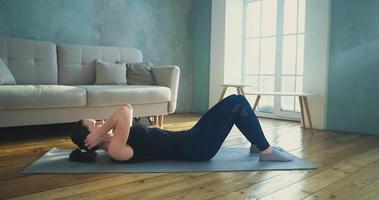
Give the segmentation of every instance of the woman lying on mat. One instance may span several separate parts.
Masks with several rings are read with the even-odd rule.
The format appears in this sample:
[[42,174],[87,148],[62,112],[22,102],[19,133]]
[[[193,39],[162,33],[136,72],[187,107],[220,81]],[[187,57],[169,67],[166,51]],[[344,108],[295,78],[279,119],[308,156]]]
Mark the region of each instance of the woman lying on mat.
[[81,120],[74,125],[71,131],[71,140],[80,148],[73,151],[70,155],[70,159],[75,161],[88,162],[94,161],[97,154],[95,151],[99,148],[104,149],[107,153],[114,161],[130,162],[136,162],[148,160],[196,160],[201,161],[211,159],[218,151],[234,125],[236,125],[241,132],[251,143],[250,151],[254,153],[258,153],[261,161],[289,161],[294,160],[282,151],[282,149],[271,147],[264,135],[259,122],[250,105],[244,96],[236,95],[231,95],[218,103],[204,114],[194,127],[185,131],[170,131],[157,128],[151,128],[138,124],[133,124],[133,108],[129,105],[122,108],[112,114],[110,118],[105,121],[100,122],[90,119]]

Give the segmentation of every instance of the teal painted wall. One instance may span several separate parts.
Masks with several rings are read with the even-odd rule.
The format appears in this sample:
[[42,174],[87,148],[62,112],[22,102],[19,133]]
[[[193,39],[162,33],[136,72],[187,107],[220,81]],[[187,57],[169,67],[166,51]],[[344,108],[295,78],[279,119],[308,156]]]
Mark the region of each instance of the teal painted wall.
[[[157,65],[175,64],[181,67],[181,76],[177,112],[191,111],[192,107],[191,101],[192,97],[192,62],[203,63],[203,58],[198,58],[202,61],[193,61],[192,54],[193,43],[192,39],[194,32],[192,22],[194,12],[192,8],[193,0],[66,0],[0,0],[0,35],[7,36],[63,43],[91,44],[96,45],[117,45],[135,47],[142,50],[145,61],[150,61]],[[201,93],[196,88],[196,92],[203,99],[205,94]],[[200,99],[199,106],[195,105],[195,108],[202,107],[203,101]],[[204,71],[195,69],[196,74]],[[197,38],[202,39],[199,35],[195,32]],[[196,81],[205,82],[203,81],[196,78]]]
[[379,17],[379,1],[375,0],[332,0],[331,15],[330,56],[329,78],[328,82],[327,129],[332,130],[372,134],[379,135],[379,108],[378,104],[379,100],[379,24],[377,20]]
[[192,53],[193,57],[193,77],[192,81],[193,81],[192,111],[202,113],[208,110],[209,100],[209,83],[210,71],[209,73],[210,65],[210,55],[211,33],[211,16],[212,0],[193,0],[193,43]]

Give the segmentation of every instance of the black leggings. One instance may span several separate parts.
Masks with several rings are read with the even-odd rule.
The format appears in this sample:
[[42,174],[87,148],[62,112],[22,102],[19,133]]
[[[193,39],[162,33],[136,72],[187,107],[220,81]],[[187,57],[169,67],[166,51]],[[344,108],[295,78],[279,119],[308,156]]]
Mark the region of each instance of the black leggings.
[[270,145],[264,135],[259,122],[254,112],[249,103],[244,96],[238,95],[231,95],[222,100],[205,113],[193,128],[187,131],[185,131],[187,136],[183,142],[186,158],[192,160],[209,160],[217,153],[233,126],[235,124],[242,133],[251,143],[256,145],[261,150],[267,149]]

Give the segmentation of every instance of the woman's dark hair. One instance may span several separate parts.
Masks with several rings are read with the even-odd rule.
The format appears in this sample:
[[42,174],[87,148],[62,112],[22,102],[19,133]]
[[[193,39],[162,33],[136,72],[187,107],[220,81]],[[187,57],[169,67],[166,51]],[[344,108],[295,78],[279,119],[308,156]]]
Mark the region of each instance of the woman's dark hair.
[[82,120],[79,121],[74,123],[70,131],[70,136],[73,143],[77,145],[78,148],[71,152],[69,158],[70,160],[80,162],[91,162],[95,161],[97,154],[95,151],[100,147],[96,146],[91,149],[88,149],[85,145],[85,140],[87,136],[90,132],[88,128],[89,127],[84,126]]

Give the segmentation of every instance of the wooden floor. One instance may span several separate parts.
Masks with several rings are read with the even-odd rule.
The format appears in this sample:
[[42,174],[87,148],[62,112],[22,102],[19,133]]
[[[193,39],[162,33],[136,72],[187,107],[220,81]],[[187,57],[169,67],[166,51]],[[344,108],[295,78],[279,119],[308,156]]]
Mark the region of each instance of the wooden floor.
[[[28,129],[23,130],[27,136],[18,138],[9,138],[9,134],[2,134],[0,150],[0,199],[14,198],[19,199],[146,199],[251,199],[276,199],[280,200],[307,199],[379,199],[379,137],[342,133],[302,130],[299,123],[266,119],[260,119],[267,138],[272,144],[281,146],[293,154],[306,159],[318,165],[317,170],[301,171],[303,170],[287,171],[246,172],[210,173],[155,173],[133,174],[48,174],[26,175],[20,173],[22,169],[42,155],[52,147],[71,148],[73,147],[68,137],[63,133],[58,134],[52,133],[41,134],[27,133]],[[180,130],[190,128],[198,119],[199,115],[189,114],[165,117],[165,129]],[[223,146],[248,146],[247,141],[239,134],[237,129],[234,129]]]

